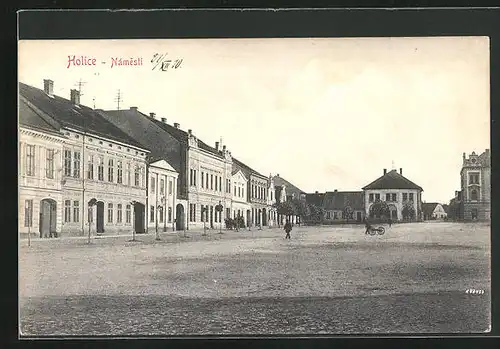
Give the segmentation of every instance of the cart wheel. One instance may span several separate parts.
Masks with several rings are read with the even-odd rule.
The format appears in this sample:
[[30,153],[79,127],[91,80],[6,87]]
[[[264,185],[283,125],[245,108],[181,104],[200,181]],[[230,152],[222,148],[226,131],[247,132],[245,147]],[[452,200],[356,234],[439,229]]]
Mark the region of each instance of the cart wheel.
[[378,229],[378,233],[379,235],[383,235],[385,232],[385,228],[383,227],[379,227]]
[[369,235],[373,236],[376,235],[376,231],[374,229],[370,229],[369,231]]

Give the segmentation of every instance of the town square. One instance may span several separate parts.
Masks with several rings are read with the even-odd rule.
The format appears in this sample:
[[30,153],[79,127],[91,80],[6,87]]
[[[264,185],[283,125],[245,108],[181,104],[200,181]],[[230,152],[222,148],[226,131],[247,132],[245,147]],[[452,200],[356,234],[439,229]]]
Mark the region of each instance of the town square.
[[[68,55],[64,43],[51,42],[44,72],[23,64],[23,58],[45,49],[45,42],[20,42],[19,116],[19,288],[20,334],[27,337],[104,335],[108,336],[271,335],[419,333],[481,333],[490,331],[491,313],[490,269],[491,157],[489,144],[488,41],[473,37],[462,40],[448,38],[392,39],[188,40],[100,42],[83,41],[73,46],[86,53]],[[103,63],[107,57],[136,57],[142,63],[110,69]],[[68,65],[68,58],[92,56],[93,65]],[[254,59],[259,52],[269,53],[269,67],[263,69]],[[221,63],[208,72],[200,58],[203,54]],[[179,59],[174,65],[159,48],[167,44]],[[283,63],[283,52],[301,52]]]

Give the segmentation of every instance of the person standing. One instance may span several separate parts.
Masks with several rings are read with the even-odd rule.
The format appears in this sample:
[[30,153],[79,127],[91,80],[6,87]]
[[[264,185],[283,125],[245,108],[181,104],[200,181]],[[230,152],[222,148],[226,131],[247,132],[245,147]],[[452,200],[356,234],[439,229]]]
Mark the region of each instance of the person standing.
[[292,231],[292,226],[289,220],[287,220],[285,225],[284,228],[284,229],[286,233],[285,239],[291,239],[290,235],[291,229]]

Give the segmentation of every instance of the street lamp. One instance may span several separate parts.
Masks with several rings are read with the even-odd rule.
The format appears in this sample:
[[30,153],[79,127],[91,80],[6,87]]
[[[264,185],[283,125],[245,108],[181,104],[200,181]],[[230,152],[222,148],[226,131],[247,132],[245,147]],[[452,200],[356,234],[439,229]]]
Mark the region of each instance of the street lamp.
[[94,198],[92,198],[88,203],[89,208],[88,213],[88,221],[89,225],[88,234],[88,244],[90,244],[91,240],[91,214],[90,209],[97,204],[97,200]]

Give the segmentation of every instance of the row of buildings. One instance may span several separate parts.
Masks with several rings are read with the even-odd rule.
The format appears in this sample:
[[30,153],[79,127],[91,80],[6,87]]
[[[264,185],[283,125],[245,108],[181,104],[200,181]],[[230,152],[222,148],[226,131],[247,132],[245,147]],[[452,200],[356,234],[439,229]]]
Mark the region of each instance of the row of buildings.
[[277,214],[275,203],[295,197],[305,199],[305,195],[292,185],[288,189],[280,176],[263,175],[232,155],[227,146],[218,142],[211,146],[198,139],[192,129],[183,131],[178,123],[167,123],[166,118],[158,118],[154,113],[144,114],[135,107],[125,110],[100,110],[81,105],[79,91],[71,90],[68,99],[54,95],[54,81],[44,79],[44,88],[40,89],[23,83],[19,85],[19,230],[22,235],[29,233],[42,236],[61,235],[110,234],[135,231],[139,233],[150,231],[186,230],[206,227],[217,228],[228,218],[242,217],[246,226],[272,226],[285,219]]
[[[402,170],[384,170],[381,176],[358,191],[341,191],[307,194],[278,175],[263,175],[232,155],[227,146],[218,141],[212,146],[197,138],[193,130],[182,131],[179,123],[168,123],[166,118],[158,118],[154,113],[144,114],[134,107],[124,110],[100,110],[81,105],[79,91],[71,90],[68,99],[54,95],[54,81],[45,80],[43,89],[19,83],[19,230],[22,235],[29,233],[43,236],[58,235],[113,234],[123,232],[135,232],[186,230],[206,227],[217,228],[228,218],[242,217],[246,226],[273,226],[283,223],[284,217],[277,212],[276,204],[295,199],[323,208],[325,221],[351,220],[360,222],[367,216],[378,218],[382,204],[391,220],[420,219],[425,217],[426,205],[422,203],[422,188],[403,176]],[[474,154],[464,161],[462,172],[462,191],[456,194],[465,218],[489,218],[489,162],[489,151],[479,156]],[[292,222],[297,221],[299,217],[291,216]]]

